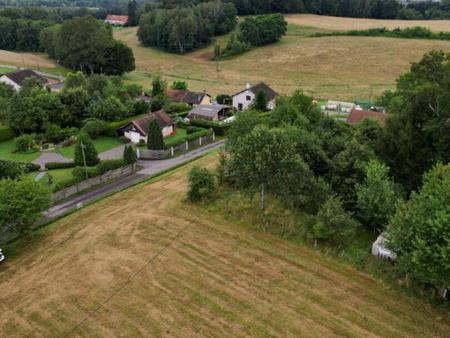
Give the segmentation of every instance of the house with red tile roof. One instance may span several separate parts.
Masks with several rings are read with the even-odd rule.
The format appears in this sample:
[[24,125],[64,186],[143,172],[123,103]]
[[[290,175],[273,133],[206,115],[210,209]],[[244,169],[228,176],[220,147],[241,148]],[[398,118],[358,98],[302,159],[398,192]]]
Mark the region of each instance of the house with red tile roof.
[[107,15],[107,16],[104,22],[110,24],[114,26],[125,26],[128,22],[128,16],[124,15]]
[[384,125],[389,115],[383,112],[371,111],[367,111],[356,108],[353,108],[350,113],[347,119],[347,123],[354,125],[365,119],[372,119],[377,121],[382,125]]

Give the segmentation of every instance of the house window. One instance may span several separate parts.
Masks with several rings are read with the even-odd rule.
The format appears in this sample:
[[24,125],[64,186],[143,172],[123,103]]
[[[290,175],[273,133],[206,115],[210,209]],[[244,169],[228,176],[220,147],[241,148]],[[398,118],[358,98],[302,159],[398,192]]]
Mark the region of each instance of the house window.
[[251,96],[247,95],[246,98],[247,101],[251,101]]
[[243,105],[244,104],[240,103],[238,105],[238,110],[242,111],[243,109]]

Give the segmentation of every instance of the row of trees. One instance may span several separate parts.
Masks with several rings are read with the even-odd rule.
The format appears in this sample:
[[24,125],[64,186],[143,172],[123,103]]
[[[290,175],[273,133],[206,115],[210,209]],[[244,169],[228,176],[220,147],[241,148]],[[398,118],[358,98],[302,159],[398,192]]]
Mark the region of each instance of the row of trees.
[[[281,13],[308,13],[337,16],[388,19],[398,18],[403,19],[419,19],[450,18],[450,1],[448,0],[437,2],[428,1],[416,2],[406,5],[402,5],[396,0],[227,0],[235,5],[239,15],[250,15],[280,12]],[[202,0],[160,0],[159,3],[164,7],[170,8],[179,5],[185,5],[202,2]]]
[[[310,215],[299,233],[318,244],[322,242],[341,247],[347,245],[365,229],[378,232],[388,231],[391,247],[398,255],[398,269],[423,285],[431,285],[437,288],[449,288],[450,267],[450,208],[450,164],[441,164],[450,162],[449,117],[448,59],[450,55],[440,52],[431,52],[411,67],[411,71],[400,78],[395,92],[386,94],[383,98],[391,113],[385,128],[373,120],[364,120],[354,127],[321,115],[311,98],[297,92],[291,96],[278,99],[275,109],[270,113],[251,111],[239,115],[230,132],[225,152],[222,157],[218,169],[219,182],[236,189],[259,195],[260,208],[265,209],[268,195],[279,200],[288,208],[299,210]],[[195,173],[191,173],[190,199],[201,199],[202,191],[210,195],[211,181],[200,181]]]
[[213,36],[224,34],[234,29],[237,22],[237,15],[236,8],[231,4],[217,1],[202,3],[194,7],[178,7],[171,9],[158,9],[145,13],[141,16],[138,33],[139,40],[145,45],[161,48],[171,52],[184,53],[198,48],[210,42]]
[[40,50],[39,36],[41,31],[51,25],[49,21],[39,20],[15,19],[0,16],[0,49],[35,52]]

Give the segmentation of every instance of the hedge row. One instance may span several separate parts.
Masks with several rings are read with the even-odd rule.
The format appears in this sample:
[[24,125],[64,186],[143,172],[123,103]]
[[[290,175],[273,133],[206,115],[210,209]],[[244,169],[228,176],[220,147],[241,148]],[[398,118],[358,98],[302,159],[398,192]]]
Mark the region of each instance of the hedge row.
[[201,137],[207,136],[212,134],[212,131],[208,129],[203,129],[198,131],[191,134],[187,134],[183,139],[174,140],[174,141],[165,142],[165,148],[168,149],[172,147],[174,147],[184,143],[187,141],[192,141],[197,139]]
[[190,122],[191,125],[204,128],[212,128],[214,131],[216,135],[222,136],[226,135],[231,127],[231,124],[222,124],[217,122],[211,121],[207,121],[199,119],[192,119]]
[[48,170],[59,169],[73,168],[77,166],[76,165],[74,162],[68,162],[64,163],[58,162],[49,162],[45,164],[45,168]]
[[[70,163],[74,168],[72,172],[73,178],[69,179],[59,182],[53,187],[52,191],[56,192],[74,185],[86,179],[86,171],[88,178],[100,176],[108,172],[125,166],[125,163],[123,159],[116,159],[114,160],[105,160],[101,162],[95,167],[88,167],[87,170],[83,167],[75,166],[74,163]],[[52,168],[55,169],[60,169],[58,168]],[[65,168],[71,168],[70,167]]]
[[0,142],[8,141],[9,140],[14,138],[15,136],[15,132],[9,127],[0,125]]

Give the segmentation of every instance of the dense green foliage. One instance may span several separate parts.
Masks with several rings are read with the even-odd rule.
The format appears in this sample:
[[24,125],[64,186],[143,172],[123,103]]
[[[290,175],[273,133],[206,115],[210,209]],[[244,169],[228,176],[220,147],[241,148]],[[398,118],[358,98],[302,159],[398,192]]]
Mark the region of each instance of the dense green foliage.
[[158,119],[157,120],[156,118],[151,120],[148,127],[147,138],[147,148],[151,150],[163,150],[164,148],[164,141],[162,131],[160,127]]
[[87,134],[81,133],[78,137],[75,149],[74,156],[74,161],[76,165],[81,166],[93,166],[98,164],[99,162],[98,154],[92,141]]
[[378,152],[381,157],[389,166],[396,180],[402,184],[408,191],[415,189],[420,186],[423,173],[429,170],[436,163],[440,161],[447,164],[450,160],[450,135],[449,131],[450,107],[450,55],[443,52],[434,51],[425,55],[421,61],[412,65],[411,71],[399,78],[396,91],[388,95],[388,110],[391,114],[387,122],[386,128]]
[[194,50],[209,43],[212,37],[226,33],[232,30],[236,24],[236,17],[237,13],[235,8],[232,4],[217,1],[204,3],[191,7],[178,7],[171,9],[162,9],[152,10],[146,13],[141,16],[138,33],[139,41],[145,45],[161,48],[171,52],[183,53]]
[[11,227],[20,232],[26,232],[33,223],[41,216],[41,212],[51,205],[50,192],[42,185],[29,178],[23,178],[19,180],[5,179],[0,179],[0,228],[7,227]]
[[419,191],[413,193],[410,200],[397,211],[389,227],[390,241],[391,248],[398,254],[398,264],[403,271],[422,283],[431,285],[438,288],[450,288],[450,282],[450,176],[450,165],[438,164],[428,173],[424,177],[423,187]]
[[204,200],[211,198],[214,192],[215,188],[215,178],[214,174],[207,169],[194,166],[188,174],[189,186],[187,194],[187,198],[192,202],[196,202]]
[[241,34],[241,38],[243,42],[253,46],[260,46],[272,43],[277,41],[287,32],[287,23],[282,14],[272,14],[270,15],[264,15],[253,17],[246,17],[239,27]]
[[4,160],[0,160],[0,180],[6,178],[15,179],[19,177],[23,172],[21,167],[18,163],[11,161]]
[[[404,19],[436,19],[450,18],[450,0],[434,1],[424,1],[412,2],[407,5],[402,4],[396,0],[226,0],[235,5],[239,15],[250,15],[270,13],[307,13],[336,16],[369,18],[384,19],[393,19],[397,18]],[[165,7],[171,8],[177,5],[185,6],[191,4],[196,4],[209,0],[158,0]]]
[[50,57],[56,60],[64,66],[71,69],[78,70],[88,73],[101,73],[113,75],[119,75],[134,70],[135,66],[132,50],[121,42],[114,40],[110,27],[98,21],[95,18],[87,16],[68,20],[59,25],[55,25],[45,29],[41,32],[40,37],[41,45],[44,51],[48,53]]
[[[0,115],[0,122],[7,126],[0,126],[0,141],[6,140],[14,136],[14,130],[18,133],[36,133],[42,141],[47,142],[58,143],[72,136],[76,136],[78,132],[76,128],[82,127],[93,139],[100,135],[111,134],[111,129],[102,121],[119,121],[148,112],[148,104],[134,99],[143,92],[142,87],[134,85],[125,85],[120,77],[111,77],[100,75],[86,76],[80,72],[67,75],[65,87],[60,93],[52,93],[43,88],[40,84],[30,79],[26,80],[20,92],[13,92],[11,97],[3,99],[2,113]],[[116,128],[123,126],[119,124]]]
[[214,58],[217,59],[225,58],[241,54],[247,51],[254,46],[260,46],[276,42],[287,33],[287,23],[282,14],[272,14],[270,15],[250,16],[245,18],[239,25],[237,31],[232,33],[224,49],[216,48],[214,54]]
[[131,164],[136,163],[137,159],[136,151],[134,149],[131,145],[127,145],[124,147],[124,151],[123,158],[125,164]]
[[398,202],[401,200],[398,187],[391,180],[388,175],[388,169],[384,164],[377,161],[370,161],[366,167],[366,178],[362,184],[358,184],[356,188],[357,192],[357,217],[367,226],[375,230],[383,230],[394,213]]

